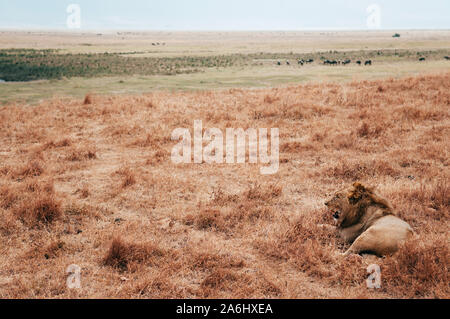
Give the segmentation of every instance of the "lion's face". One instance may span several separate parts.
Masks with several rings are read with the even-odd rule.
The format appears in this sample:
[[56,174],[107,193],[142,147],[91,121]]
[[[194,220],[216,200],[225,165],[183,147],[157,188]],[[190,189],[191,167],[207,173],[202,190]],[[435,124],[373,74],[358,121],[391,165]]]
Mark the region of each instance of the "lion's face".
[[386,213],[392,213],[388,203],[376,196],[371,188],[363,186],[361,183],[355,182],[350,188],[336,192],[332,198],[325,203],[333,217],[338,227],[345,228],[358,223],[361,217],[366,214],[368,207],[372,205],[385,209]]
[[347,192],[342,190],[335,193],[333,197],[325,203],[329,210],[332,215],[333,219],[337,222],[343,218],[340,218],[344,215],[345,211],[349,208],[349,204],[347,196]]

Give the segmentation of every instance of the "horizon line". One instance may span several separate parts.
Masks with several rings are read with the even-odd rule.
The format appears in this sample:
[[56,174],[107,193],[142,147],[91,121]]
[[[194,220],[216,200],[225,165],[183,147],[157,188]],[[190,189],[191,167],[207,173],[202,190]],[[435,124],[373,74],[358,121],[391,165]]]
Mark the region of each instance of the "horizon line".
[[33,27],[29,28],[15,27],[4,27],[0,26],[0,32],[11,31],[36,32],[67,32],[72,33],[118,32],[335,32],[339,31],[348,32],[376,32],[399,31],[450,31],[450,28],[391,28],[393,29],[385,28],[376,29],[340,28],[317,28],[295,29],[105,29],[99,28],[85,29],[81,28],[77,29],[61,28],[49,28]]

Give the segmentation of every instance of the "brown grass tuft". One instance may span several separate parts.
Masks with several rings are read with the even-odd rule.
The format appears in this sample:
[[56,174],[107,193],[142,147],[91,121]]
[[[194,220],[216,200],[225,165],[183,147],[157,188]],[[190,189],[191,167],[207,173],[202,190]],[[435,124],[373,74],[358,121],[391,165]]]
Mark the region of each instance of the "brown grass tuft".
[[73,162],[75,161],[92,160],[97,158],[97,155],[95,150],[91,148],[78,148],[80,149],[75,149],[70,152],[67,156],[66,159]]
[[378,138],[384,129],[381,126],[375,125],[370,126],[367,122],[363,122],[359,127],[356,132],[358,137],[365,138]]
[[232,271],[224,269],[217,269],[205,278],[201,284],[201,289],[216,290],[221,290],[225,289],[230,286],[231,286],[238,281],[238,278]]
[[89,94],[86,94],[84,99],[83,104],[86,105],[92,104],[93,100],[92,94],[88,93]]
[[6,185],[0,185],[0,206],[1,208],[8,209],[13,206],[14,203],[20,198],[20,194],[14,189]]
[[192,252],[192,263],[191,268],[194,270],[208,271],[212,270],[216,268],[223,268],[230,269],[235,268],[239,269],[244,267],[245,263],[242,259],[231,256],[225,255],[220,255],[212,253],[206,252]]
[[125,188],[135,184],[136,182],[135,176],[131,171],[127,171],[124,175],[122,183],[122,188]]
[[66,246],[65,242],[59,239],[58,240],[54,240],[49,243],[50,244],[44,245],[38,245],[26,253],[25,255],[28,259],[37,258],[53,259],[61,255],[64,251]]
[[276,97],[272,97],[271,95],[265,95],[264,99],[264,103],[271,104],[278,100],[280,99]]
[[225,223],[224,219],[219,210],[207,209],[203,209],[198,214],[194,215],[187,215],[184,220],[186,225],[195,225],[197,229],[204,230],[212,229],[215,230],[225,230]]
[[36,177],[41,175],[44,171],[40,162],[36,161],[30,161],[30,162],[18,169],[14,175],[14,178],[19,178]]
[[136,183],[136,177],[134,172],[129,169],[131,168],[125,167],[121,168],[116,172],[116,173],[120,175],[122,178],[121,185],[120,185],[122,189],[128,188]]
[[36,226],[41,223],[46,224],[51,223],[61,217],[62,214],[60,202],[56,200],[53,194],[42,193],[38,193],[28,200],[22,203],[17,207],[14,208],[14,214],[21,220],[26,224],[32,226]]
[[447,298],[450,293],[450,289],[448,284],[450,280],[450,271],[448,262],[450,259],[450,252],[448,246],[448,238],[444,237],[427,242],[423,238],[419,238],[406,242],[395,255],[389,257],[383,262],[382,271],[384,290],[390,293],[394,293],[398,296],[413,297],[418,297]]
[[121,271],[134,271],[139,264],[151,263],[153,259],[158,258],[164,255],[164,252],[160,249],[152,244],[140,244],[128,243],[118,237],[113,239],[109,249],[102,261],[103,264],[117,269]]
[[273,184],[263,187],[261,185],[255,184],[250,186],[248,190],[244,193],[244,195],[247,199],[251,200],[268,201],[272,199],[280,197],[282,193],[282,187],[275,184]]

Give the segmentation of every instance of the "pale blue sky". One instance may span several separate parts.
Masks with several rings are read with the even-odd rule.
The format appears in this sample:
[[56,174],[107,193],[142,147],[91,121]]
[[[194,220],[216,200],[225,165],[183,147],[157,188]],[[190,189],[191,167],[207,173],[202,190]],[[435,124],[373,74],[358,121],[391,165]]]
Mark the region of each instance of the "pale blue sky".
[[158,0],[68,0],[0,0],[0,29],[65,29],[67,17],[66,8],[71,3],[79,4],[81,9],[81,30],[106,30],[110,29],[135,30],[301,30],[324,29],[367,29],[367,7],[372,4],[378,4],[381,9],[381,29],[450,29],[450,0],[296,0]]

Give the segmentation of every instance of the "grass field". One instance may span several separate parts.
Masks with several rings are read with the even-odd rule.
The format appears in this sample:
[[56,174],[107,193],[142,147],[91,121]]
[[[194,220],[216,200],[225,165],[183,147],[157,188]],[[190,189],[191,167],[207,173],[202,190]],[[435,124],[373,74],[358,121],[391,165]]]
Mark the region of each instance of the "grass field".
[[[401,38],[392,38],[393,32],[224,32],[220,33],[142,32],[88,33],[4,32],[0,38],[0,79],[11,81],[22,81],[39,80],[30,82],[0,82],[0,103],[19,101],[27,103],[35,103],[47,98],[62,96],[80,97],[89,92],[106,94],[115,93],[142,93],[163,89],[171,90],[216,89],[235,87],[265,87],[315,81],[343,81],[405,76],[450,69],[450,61],[443,58],[450,55],[450,31],[401,31]],[[322,65],[325,59],[339,60],[352,59],[351,65],[331,67]],[[373,60],[373,66],[360,68],[355,64],[356,60]],[[314,58],[314,63],[302,66],[297,65],[297,60]],[[426,61],[418,62],[419,57],[426,57]],[[283,65],[277,66],[279,60]]]
[[231,88],[235,87],[244,88],[252,88],[276,86],[283,86],[294,83],[323,82],[336,82],[358,80],[365,80],[388,77],[399,77],[423,73],[438,72],[450,68],[450,61],[430,61],[425,63],[407,62],[398,63],[385,63],[368,68],[356,66],[342,66],[330,67],[319,65],[313,65],[301,67],[274,66],[232,67],[224,69],[213,69],[191,74],[181,74],[174,76],[161,75],[153,76],[111,76],[99,78],[94,77],[90,78],[77,77],[68,79],[56,80],[44,80],[28,82],[12,82],[0,84],[0,102],[4,103],[17,102],[29,103],[33,104],[48,98],[68,96],[82,98],[86,93],[109,94],[140,93],[158,90],[197,90]]
[[[448,298],[449,156],[449,72],[439,75],[343,84],[312,84],[273,89],[157,93],[131,96],[95,96],[85,99],[50,100],[35,106],[3,106],[0,110],[1,125],[0,178],[1,206],[0,235],[2,240],[0,272],[0,297],[127,297],[139,298],[204,297],[439,297]],[[355,180],[362,180],[378,187],[379,192],[390,200],[400,216],[410,223],[419,236],[394,256],[386,258],[337,256],[343,247],[333,232],[322,230],[317,223],[332,223],[323,206],[330,193]],[[194,119],[202,119],[205,127],[279,127],[281,164],[278,174],[265,176],[259,173],[259,165],[173,164],[170,159],[171,131],[177,127],[192,127]],[[383,285],[381,290],[367,290],[365,269],[372,262],[382,266]],[[70,263],[82,267],[82,290],[69,290],[65,284],[65,269]]]
[[[434,31],[406,31],[320,31],[298,32],[281,31],[277,32],[155,32],[87,32],[83,33],[67,32],[0,31],[0,48],[5,49],[17,48],[40,49],[61,49],[65,53],[96,53],[145,52],[146,56],[165,57],[169,56],[243,54],[265,52],[288,53],[308,53],[320,51],[399,49],[422,50],[448,49],[450,41],[450,30]],[[397,32],[401,33],[401,38],[393,38],[392,35]]]
[[[64,60],[64,68],[81,60],[72,58],[108,51],[112,62],[121,65],[119,53],[156,51],[136,54],[135,59],[184,60],[234,56],[238,57],[230,66],[202,67],[193,72],[170,75],[95,73],[58,79],[0,83],[0,243],[0,298],[413,298],[449,298],[449,212],[450,62],[442,58],[450,48],[449,32],[403,32],[399,42],[389,32],[317,33],[216,33],[188,34],[151,33],[91,34],[5,33],[0,36],[0,47],[10,54],[12,49],[58,50],[39,63]],[[348,246],[333,231],[318,224],[332,224],[332,217],[323,204],[333,192],[358,180],[377,187],[377,192],[391,203],[398,215],[412,226],[417,235],[403,245],[395,255],[379,258],[372,255],[340,255]],[[194,120],[202,120],[204,128],[280,128],[280,168],[275,175],[260,175],[259,164],[173,164],[171,132],[177,127],[192,129]],[[373,66],[326,66],[318,62],[326,50],[329,58],[360,57],[373,59]],[[368,265],[377,263],[381,268],[381,289],[367,289]],[[81,288],[70,290],[67,284],[69,264],[81,267]],[[303,55],[314,57],[315,62],[302,67],[296,64],[278,66],[275,61]],[[13,57],[31,65],[26,55]],[[419,62],[417,57],[425,55],[427,61]]]

